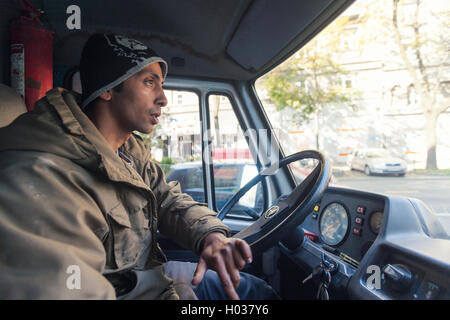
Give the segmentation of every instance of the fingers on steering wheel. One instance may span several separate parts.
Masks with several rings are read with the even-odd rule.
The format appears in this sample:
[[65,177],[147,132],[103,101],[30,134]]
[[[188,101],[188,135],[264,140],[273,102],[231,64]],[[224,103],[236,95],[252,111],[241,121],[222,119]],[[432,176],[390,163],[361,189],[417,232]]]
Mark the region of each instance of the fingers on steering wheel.
[[233,255],[235,264],[238,269],[241,270],[245,267],[246,264],[251,262],[251,251],[248,247],[248,246],[244,241],[240,240],[235,242],[235,250],[233,250]]
[[245,267],[246,263],[246,261],[243,257],[239,250],[234,250],[233,253],[234,263],[236,267],[240,270],[241,270]]
[[246,263],[252,263],[252,260],[253,258],[251,249],[247,242],[240,239],[237,239],[235,243],[236,246],[239,252],[240,252]]

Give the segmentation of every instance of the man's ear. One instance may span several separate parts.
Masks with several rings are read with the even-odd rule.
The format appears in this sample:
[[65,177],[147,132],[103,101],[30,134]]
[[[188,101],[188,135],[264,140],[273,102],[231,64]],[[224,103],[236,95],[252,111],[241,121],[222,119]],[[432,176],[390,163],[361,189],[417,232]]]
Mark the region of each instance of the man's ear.
[[101,99],[106,101],[110,101],[112,98],[111,90],[108,90],[104,92],[99,95],[99,99],[100,97]]

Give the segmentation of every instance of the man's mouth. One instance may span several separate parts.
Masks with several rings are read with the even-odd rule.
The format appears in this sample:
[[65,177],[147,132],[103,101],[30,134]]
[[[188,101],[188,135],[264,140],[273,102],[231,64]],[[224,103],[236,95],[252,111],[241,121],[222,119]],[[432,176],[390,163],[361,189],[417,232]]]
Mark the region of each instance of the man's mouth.
[[160,113],[152,113],[154,114],[150,114],[150,119],[153,125],[157,125],[159,122],[158,117],[159,119]]

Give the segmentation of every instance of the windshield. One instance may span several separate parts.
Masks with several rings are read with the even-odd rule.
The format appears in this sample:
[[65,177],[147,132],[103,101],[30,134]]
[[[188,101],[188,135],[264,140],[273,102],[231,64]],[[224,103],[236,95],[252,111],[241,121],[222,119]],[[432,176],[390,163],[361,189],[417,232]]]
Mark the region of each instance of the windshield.
[[369,158],[385,158],[392,157],[392,155],[387,150],[381,149],[378,149],[374,150],[370,150],[365,153],[365,156]]
[[332,164],[335,184],[395,196],[415,197],[422,200],[437,213],[450,213],[448,197],[450,189],[450,66],[450,44],[450,2],[442,0],[428,1],[367,0],[356,2],[331,24],[283,63],[256,81],[255,86],[268,118],[286,155],[306,149],[315,149],[325,154]]

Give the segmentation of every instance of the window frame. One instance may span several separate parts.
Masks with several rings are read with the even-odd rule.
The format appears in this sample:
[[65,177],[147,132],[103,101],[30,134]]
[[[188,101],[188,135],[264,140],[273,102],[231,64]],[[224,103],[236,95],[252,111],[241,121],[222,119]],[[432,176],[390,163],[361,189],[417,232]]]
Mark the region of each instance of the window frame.
[[[242,113],[243,103],[238,100],[236,88],[231,83],[225,82],[218,82],[175,77],[168,77],[163,86],[164,90],[187,91],[195,93],[199,98],[199,113],[202,150],[202,164],[205,198],[209,209],[218,212],[217,208],[215,192],[213,164],[212,157],[212,138],[210,134],[211,125],[210,110],[208,100],[210,95],[217,95],[226,96],[229,100],[237,120],[240,126],[243,131],[247,130],[249,122],[249,116]],[[237,220],[250,223],[253,220],[244,216],[236,216],[234,215],[226,218],[228,220]],[[270,194],[267,183],[264,178],[263,183],[264,194]],[[261,166],[258,160],[254,159],[259,172],[261,170]],[[247,143],[253,143],[249,139],[247,139]],[[264,210],[268,206],[265,203]],[[233,222],[231,222],[232,228],[233,231]],[[271,200],[267,198],[267,203]],[[242,228],[238,223],[238,228]]]

